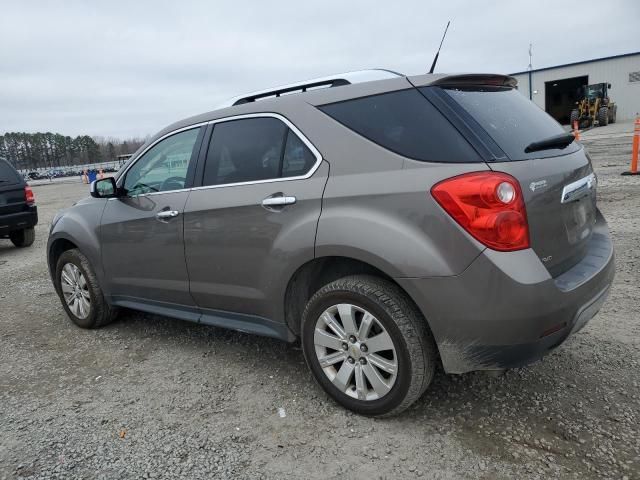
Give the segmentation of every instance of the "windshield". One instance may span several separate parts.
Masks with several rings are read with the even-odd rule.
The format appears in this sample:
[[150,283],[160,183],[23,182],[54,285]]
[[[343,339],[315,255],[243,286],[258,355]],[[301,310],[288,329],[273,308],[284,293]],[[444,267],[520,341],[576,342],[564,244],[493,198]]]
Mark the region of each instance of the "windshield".
[[597,84],[595,85],[590,85],[585,87],[585,97],[589,99],[595,99],[593,98],[603,97],[602,86],[603,88],[602,84]]
[[517,90],[497,87],[475,87],[467,89],[459,89],[449,88],[445,90],[449,97],[459,104],[492,138],[511,160],[522,160],[563,155],[577,151],[581,147],[576,142],[562,148],[552,148],[541,151],[525,152],[526,147],[533,142],[539,142],[566,133],[562,126],[544,111],[528,99]]

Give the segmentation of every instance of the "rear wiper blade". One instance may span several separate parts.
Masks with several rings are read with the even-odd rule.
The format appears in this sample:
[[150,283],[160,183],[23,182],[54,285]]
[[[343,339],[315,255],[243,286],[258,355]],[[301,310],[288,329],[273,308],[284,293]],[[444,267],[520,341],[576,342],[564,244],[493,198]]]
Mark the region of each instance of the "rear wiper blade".
[[573,133],[564,133],[558,135],[552,136],[542,140],[530,143],[525,149],[525,153],[557,148],[563,149],[572,143],[575,139]]

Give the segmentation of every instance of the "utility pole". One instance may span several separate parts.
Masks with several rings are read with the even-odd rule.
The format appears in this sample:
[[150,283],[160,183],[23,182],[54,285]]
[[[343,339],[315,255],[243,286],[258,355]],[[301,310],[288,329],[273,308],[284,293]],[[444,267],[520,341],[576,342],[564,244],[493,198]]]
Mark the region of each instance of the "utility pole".
[[532,102],[532,95],[533,91],[532,84],[532,45],[530,42],[529,49],[529,58],[528,73],[529,93],[529,97]]

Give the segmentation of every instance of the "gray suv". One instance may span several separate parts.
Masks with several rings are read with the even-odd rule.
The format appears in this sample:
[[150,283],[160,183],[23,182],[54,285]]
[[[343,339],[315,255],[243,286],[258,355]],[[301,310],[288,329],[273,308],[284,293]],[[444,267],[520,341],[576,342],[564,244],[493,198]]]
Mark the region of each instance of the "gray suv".
[[333,76],[243,96],[214,111],[175,123],[153,136],[114,177],[93,182],[90,195],[54,218],[48,242],[48,267],[63,306],[74,324],[91,329],[112,321],[121,307],[302,343],[305,358],[319,385],[340,404],[363,415],[386,415],[401,412],[425,392],[439,363],[448,374],[519,367],[542,357],[589,321],[603,305],[614,275],[613,249],[606,222],[596,207],[596,179],[587,153],[563,128],[516,90],[516,80],[504,75],[424,75],[408,77],[381,69]]

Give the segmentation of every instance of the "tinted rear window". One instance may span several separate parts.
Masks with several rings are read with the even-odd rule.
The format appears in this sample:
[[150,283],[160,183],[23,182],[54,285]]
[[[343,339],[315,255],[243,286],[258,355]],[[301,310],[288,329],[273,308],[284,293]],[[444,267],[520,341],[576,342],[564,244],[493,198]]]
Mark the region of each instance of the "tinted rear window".
[[563,149],[554,149],[525,153],[525,148],[532,142],[539,141],[552,136],[564,133],[564,128],[545,112],[515,89],[504,89],[487,87],[470,89],[445,89],[448,96],[457,102],[493,139],[508,156],[512,160],[520,160],[556,156],[571,153],[581,148],[577,143],[573,143]]
[[15,169],[4,160],[0,159],[0,185],[16,184],[21,182],[20,178]]
[[286,177],[301,176],[307,173],[315,163],[316,159],[314,155],[299,137],[290,130],[289,129],[285,146],[282,167],[282,176]]
[[278,178],[285,138],[288,127],[278,119],[272,118],[250,118],[219,123],[214,126],[204,172],[203,185],[215,185],[246,182]]
[[318,108],[347,127],[380,146],[406,157],[421,161],[455,163],[481,162],[478,155],[464,138],[440,112],[415,88],[328,104]]

